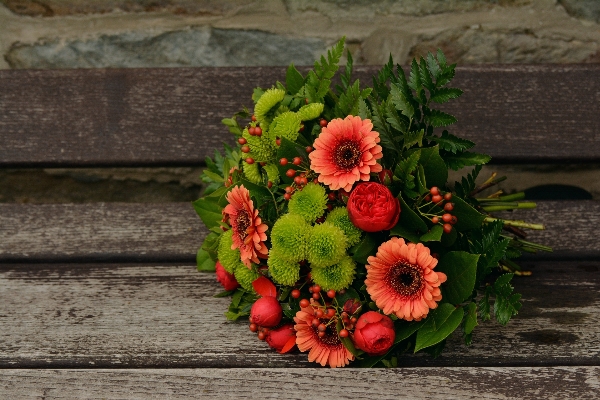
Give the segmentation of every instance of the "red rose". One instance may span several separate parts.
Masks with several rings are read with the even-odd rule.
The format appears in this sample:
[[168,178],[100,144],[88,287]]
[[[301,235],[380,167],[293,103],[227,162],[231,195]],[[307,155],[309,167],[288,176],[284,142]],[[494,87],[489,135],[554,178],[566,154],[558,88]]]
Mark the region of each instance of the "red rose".
[[369,311],[358,318],[353,337],[355,346],[360,349],[366,352],[370,355],[377,356],[385,354],[393,344],[395,339],[395,332],[393,322],[388,316],[380,314],[374,311]]
[[233,274],[228,273],[220,263],[221,262],[217,261],[215,267],[216,276],[217,280],[223,287],[226,291],[230,291],[235,289],[240,286],[240,285],[235,278]]
[[281,353],[284,347],[288,347],[285,352],[289,351],[295,347],[296,332],[294,328],[294,324],[289,323],[277,328],[269,331],[265,339],[268,345],[276,350]]
[[262,327],[273,327],[279,324],[282,318],[282,308],[278,301],[275,297],[269,296],[267,297],[263,297],[257,300],[253,305],[250,312],[250,322]]
[[398,199],[394,197],[388,188],[384,185],[374,182],[368,182],[357,185],[350,195],[347,205],[350,221],[357,227],[368,232],[375,232],[384,230],[388,230],[395,226],[398,221],[400,213],[400,204]]

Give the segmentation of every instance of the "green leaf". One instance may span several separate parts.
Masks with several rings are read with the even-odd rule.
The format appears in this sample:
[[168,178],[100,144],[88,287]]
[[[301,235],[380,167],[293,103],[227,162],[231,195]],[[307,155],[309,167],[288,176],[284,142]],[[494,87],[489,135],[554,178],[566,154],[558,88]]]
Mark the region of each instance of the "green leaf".
[[434,225],[429,232],[421,236],[420,239],[421,242],[440,241],[442,237],[443,232],[443,228],[442,226],[438,224],[439,225]]
[[415,186],[413,173],[415,172],[421,154],[419,150],[413,152],[406,158],[402,160],[398,163],[394,172],[395,177],[399,180],[401,187],[401,191],[405,192],[408,189],[413,189]]
[[424,135],[424,130],[422,129],[418,131],[406,132],[404,135],[404,142],[403,147],[404,149],[408,149],[416,144],[420,147],[422,147],[422,142]]
[[408,86],[412,89],[418,93],[422,88],[421,76],[419,71],[419,67],[417,62],[414,58],[411,64],[411,69],[408,82]]
[[366,103],[364,99],[360,98],[362,99],[359,99],[358,111],[358,115],[364,120],[365,119],[371,119],[372,117],[371,112]]
[[293,63],[289,65],[289,66],[286,72],[286,84],[288,92],[293,95],[299,92],[306,82],[300,72],[296,69]]
[[517,314],[521,307],[520,299],[522,294],[514,294],[508,297],[497,296],[495,300],[494,307],[494,311],[496,319],[501,325],[505,325],[510,321],[511,317]]
[[435,59],[434,55],[430,52],[428,52],[427,57],[427,66],[434,79],[438,79],[440,72],[441,74],[441,70],[438,64]]
[[420,75],[423,86],[429,90],[431,93],[435,88],[435,86],[432,80],[431,76],[427,67],[425,59],[422,56],[420,60],[419,71]]
[[419,243],[422,234],[428,231],[427,225],[407,204],[401,196],[398,196],[401,204],[401,211],[398,223],[391,229],[390,234],[392,236],[399,236],[405,238],[414,243]]
[[498,266],[498,262],[503,258],[510,241],[509,239],[503,239],[492,246],[487,250],[485,254],[482,254],[478,263],[477,281],[481,281],[491,272],[494,267]]
[[366,233],[358,244],[349,249],[349,253],[352,254],[353,260],[359,263],[363,264],[367,264],[367,259],[368,257],[376,254],[378,248],[382,241],[381,234],[375,233]]
[[490,320],[491,316],[489,298],[493,291],[493,286],[487,286],[484,291],[484,294],[480,300],[478,304],[479,314],[482,320],[482,321],[486,321]]
[[440,88],[435,90],[429,100],[440,104],[459,97],[462,95],[463,91],[459,89],[455,88]]
[[453,116],[439,110],[432,109],[428,115],[425,115],[425,122],[430,125],[434,127],[438,127],[450,125],[456,123],[457,119]]
[[476,180],[482,168],[481,164],[474,167],[472,172],[465,177],[462,177],[461,183],[455,181],[455,190],[457,195],[462,198],[467,198],[470,194],[476,187]]
[[477,153],[464,151],[456,154],[449,154],[444,156],[444,160],[449,167],[455,171],[467,166],[478,165],[482,165],[488,163],[492,158],[488,155]]
[[448,171],[444,161],[439,154],[439,149],[438,145],[433,147],[419,149],[421,153],[420,157],[419,164],[423,166],[427,183],[430,187],[432,186],[445,187],[448,177]]
[[438,307],[430,312],[424,325],[418,330],[416,340],[414,353],[420,350],[434,345],[446,339],[460,324],[463,318],[463,311],[461,307],[456,308],[452,305],[447,303],[440,303]]
[[201,248],[200,248],[197,253],[196,259],[198,271],[207,272],[211,272],[215,271],[215,261],[213,261],[209,253]]
[[454,304],[459,304],[466,300],[473,292],[475,285],[477,266],[477,262],[479,258],[479,254],[473,254],[462,251],[449,252],[442,256],[437,265],[436,271],[445,273],[448,279],[442,286],[442,297],[444,301]]
[[477,305],[475,302],[471,302],[466,306],[465,313],[465,317],[463,321],[463,329],[465,334],[470,334],[478,324],[477,319]]
[[462,199],[458,196],[452,196],[452,203],[454,204],[454,208],[452,213],[458,220],[454,227],[460,232],[478,228],[482,226],[485,216],[476,210]]
[[472,148],[475,144],[469,140],[463,139],[448,133],[448,131],[444,130],[441,137],[433,136],[426,138],[438,144],[441,150],[445,150],[454,154]]
[[396,109],[402,112],[402,114],[409,118],[413,118],[415,110],[411,103],[406,97],[399,86],[395,84],[391,84],[391,96],[392,102]]
[[[212,172],[208,170],[205,170],[204,169],[203,174],[209,178],[214,182],[224,182],[224,178],[220,175],[216,173]],[[207,181],[203,179],[205,182]]]
[[207,228],[211,228],[215,226],[219,226],[219,223],[222,219],[222,207],[210,198],[206,197],[197,200],[192,203],[195,210]]

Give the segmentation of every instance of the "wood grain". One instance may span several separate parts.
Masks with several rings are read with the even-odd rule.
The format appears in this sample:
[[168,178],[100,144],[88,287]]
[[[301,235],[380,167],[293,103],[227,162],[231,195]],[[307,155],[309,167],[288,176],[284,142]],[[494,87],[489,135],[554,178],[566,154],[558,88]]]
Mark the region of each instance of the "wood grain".
[[[112,261],[117,262],[140,261],[194,261],[196,252],[203,240],[207,231],[189,203],[140,204],[113,203],[82,204],[62,204],[33,205],[25,204],[0,204],[0,262]],[[504,214],[508,218],[525,219],[530,222],[545,222],[547,230],[531,232],[528,239],[553,247],[554,253],[538,253],[535,258],[597,258],[600,254],[600,242],[589,239],[595,237],[600,213],[600,203],[593,201],[539,201],[537,209]]]
[[[249,331],[246,322],[227,322],[223,315],[230,299],[212,297],[221,290],[213,274],[198,273],[193,266],[134,264],[50,264],[14,265],[0,264],[0,368],[125,368],[209,367],[214,368],[264,367],[315,367],[303,353],[281,355],[270,349]],[[525,262],[524,267],[533,270],[533,276],[516,278],[513,282],[517,292],[523,294],[524,304],[520,313],[504,328],[493,322],[482,323],[475,330],[473,345],[466,349],[458,332],[448,340],[446,351],[436,360],[425,354],[407,355],[398,359],[401,367],[436,366],[600,366],[600,265],[599,261],[559,262]]]
[[197,398],[224,399],[303,399],[320,398],[325,395],[337,399],[501,399],[596,399],[600,391],[600,368],[592,367],[480,368],[407,368],[392,370],[359,370],[355,369],[333,370],[279,369],[268,368],[254,369],[247,368],[231,369],[127,369],[105,370],[101,369],[79,370],[0,370],[0,398],[42,398],[47,400],[68,398],[137,399],[160,398],[178,399]]
[[[285,69],[277,67],[238,68],[62,70],[0,70],[0,166],[10,167],[199,165],[225,142],[233,145],[233,138],[220,123],[222,118],[229,117],[243,105],[251,106],[250,96],[255,86],[269,87],[285,77]],[[470,66],[458,68],[454,85],[464,89],[464,96],[444,108],[457,116],[460,122],[451,131],[477,142],[477,151],[491,154],[497,162],[547,162],[551,160],[591,162],[600,160],[600,121],[596,104],[600,99],[600,65],[492,66]],[[371,84],[370,77],[379,67],[359,67],[356,74],[364,84]]]

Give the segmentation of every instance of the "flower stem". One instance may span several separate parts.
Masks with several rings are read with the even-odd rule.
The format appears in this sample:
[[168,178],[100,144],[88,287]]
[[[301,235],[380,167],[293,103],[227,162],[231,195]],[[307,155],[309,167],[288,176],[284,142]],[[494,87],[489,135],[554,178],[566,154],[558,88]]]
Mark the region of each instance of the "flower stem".
[[502,211],[506,210],[523,209],[532,209],[536,207],[536,203],[532,202],[524,202],[520,203],[497,204],[486,206],[481,207],[487,212]]
[[477,201],[482,202],[511,202],[521,200],[525,198],[525,193],[523,192],[520,192],[509,195],[496,197],[494,198],[480,198],[476,199]]
[[517,227],[522,228],[537,230],[544,230],[545,226],[542,224],[538,224],[528,223],[523,221],[513,220],[506,220],[495,218],[489,217],[485,217],[484,221],[486,222],[490,222],[501,221],[504,225]]

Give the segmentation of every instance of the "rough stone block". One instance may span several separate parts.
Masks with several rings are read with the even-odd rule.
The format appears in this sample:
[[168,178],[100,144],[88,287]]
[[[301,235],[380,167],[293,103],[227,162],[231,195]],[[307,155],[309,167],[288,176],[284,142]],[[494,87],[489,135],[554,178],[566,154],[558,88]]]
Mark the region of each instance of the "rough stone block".
[[583,18],[598,22],[600,23],[600,0],[559,0],[559,2],[566,10],[570,14],[574,16],[579,18]]
[[214,29],[207,27],[200,27],[154,35],[136,32],[113,35],[106,35],[90,40],[54,41],[29,45],[17,44],[12,47],[5,57],[11,68],[94,68],[117,67],[169,67],[192,66],[263,66],[286,65],[292,62],[297,65],[311,65],[316,57],[326,50],[326,45],[322,40],[309,38],[293,38],[254,30]]

